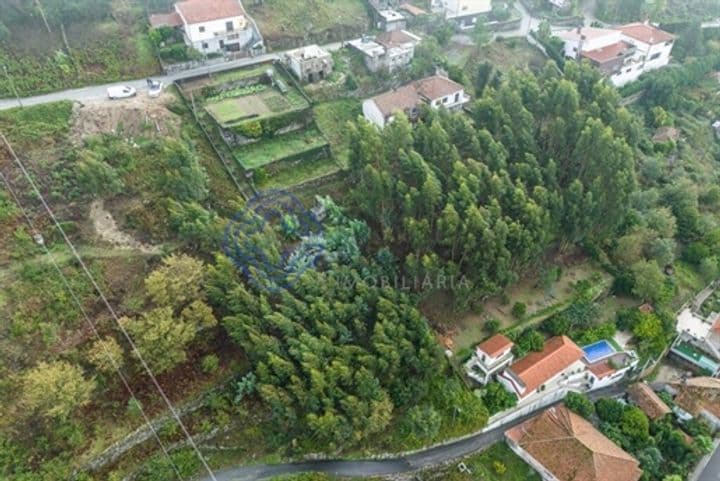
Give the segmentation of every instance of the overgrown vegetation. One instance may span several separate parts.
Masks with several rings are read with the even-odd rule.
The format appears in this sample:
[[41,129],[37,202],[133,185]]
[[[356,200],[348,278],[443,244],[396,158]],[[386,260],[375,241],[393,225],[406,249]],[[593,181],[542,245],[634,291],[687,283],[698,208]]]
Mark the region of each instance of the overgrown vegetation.
[[[22,96],[79,86],[147,76],[157,73],[158,67],[151,45],[143,29],[145,14],[144,4],[114,0],[75,0],[71,1],[53,0],[38,2],[19,2],[12,0],[3,0],[0,5],[3,15],[0,21],[0,61],[7,70],[7,74],[0,75],[0,97],[11,97],[16,91]],[[154,1],[153,4],[170,2]]]

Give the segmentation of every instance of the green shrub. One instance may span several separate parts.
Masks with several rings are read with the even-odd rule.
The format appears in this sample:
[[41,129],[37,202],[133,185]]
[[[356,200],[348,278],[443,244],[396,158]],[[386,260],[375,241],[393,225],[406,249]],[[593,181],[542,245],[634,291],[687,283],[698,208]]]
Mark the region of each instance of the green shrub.
[[527,313],[527,307],[525,303],[520,302],[516,302],[513,306],[511,312],[514,317],[518,319],[520,319],[524,317]]
[[358,86],[357,81],[352,73],[348,73],[345,78],[345,88],[349,91],[353,91],[357,90]]
[[142,404],[139,400],[135,399],[137,398],[131,397],[127,404],[127,412],[128,416],[134,419],[140,418],[142,414]]
[[201,367],[204,372],[209,374],[215,372],[219,367],[219,359],[217,355],[213,354],[208,354],[202,358],[201,363]]
[[503,462],[499,461],[494,461],[493,464],[493,470],[494,470],[496,474],[501,476],[504,475],[507,470],[506,466]]
[[253,120],[238,125],[233,128],[236,132],[248,138],[257,139],[263,136],[264,131],[263,126],[261,122],[257,120]]
[[497,333],[499,331],[500,327],[500,322],[496,319],[490,319],[485,325],[485,329],[488,333],[493,334]]

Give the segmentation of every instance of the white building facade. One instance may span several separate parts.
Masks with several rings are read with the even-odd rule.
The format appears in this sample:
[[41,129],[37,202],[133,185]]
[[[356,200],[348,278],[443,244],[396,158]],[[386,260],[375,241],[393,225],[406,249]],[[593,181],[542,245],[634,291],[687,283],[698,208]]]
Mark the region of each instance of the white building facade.
[[174,4],[173,12],[166,14],[156,14],[150,16],[150,24],[154,27],[173,27],[182,29],[184,41],[189,46],[205,54],[238,51],[245,47],[253,41],[255,32],[239,0],[186,0]]
[[612,29],[605,29],[589,27],[583,27],[558,33],[557,37],[564,41],[564,53],[567,58],[578,59],[585,58],[599,68],[615,86],[619,87],[635,81],[644,73],[661,68],[669,64],[674,43],[674,36],[646,23],[632,23]]
[[492,11],[492,0],[433,0],[432,7],[433,11],[443,14],[446,19],[455,21],[460,28],[467,29],[473,28],[477,22],[480,15],[485,15]]
[[512,348],[514,344],[506,337],[500,334],[494,336],[477,346],[471,357],[466,363],[466,369],[468,376],[483,385],[491,381],[493,375],[505,368],[513,361],[514,357],[512,353]]
[[366,119],[381,128],[393,121],[396,112],[402,112],[411,120],[415,120],[419,112],[419,108],[423,103],[437,109],[443,107],[449,110],[460,110],[470,101],[470,97],[466,94],[463,86],[442,75],[435,75],[417,81],[368,99],[363,102],[363,114]]

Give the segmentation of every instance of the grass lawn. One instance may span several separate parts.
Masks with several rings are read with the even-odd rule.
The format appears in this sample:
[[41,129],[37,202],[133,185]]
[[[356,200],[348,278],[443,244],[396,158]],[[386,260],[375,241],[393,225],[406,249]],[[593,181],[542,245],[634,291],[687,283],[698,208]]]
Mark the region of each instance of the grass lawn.
[[[611,282],[611,276],[595,263],[585,259],[562,267],[562,275],[547,292],[539,285],[537,276],[533,275],[527,277],[504,290],[510,302],[504,305],[500,296],[491,297],[482,307],[480,313],[470,312],[457,313],[453,311],[451,299],[444,293],[435,293],[421,303],[423,313],[452,340],[456,351],[470,347],[488,336],[483,327],[489,319],[497,319],[503,329],[517,326],[537,323],[553,314],[566,308],[574,293],[572,285],[578,281],[598,277],[600,281],[592,283],[598,286],[598,297]],[[526,303],[528,314],[521,321],[512,316],[511,309],[515,302]]]
[[315,128],[312,128],[301,131],[287,134],[276,137],[233,149],[233,153],[240,164],[248,169],[254,169],[292,155],[308,151],[321,146],[327,144],[327,140],[323,136],[320,131]]
[[212,74],[213,83],[224,83],[247,79],[250,78],[259,76],[263,74],[268,70],[274,70],[271,64],[261,64],[250,68],[240,69],[223,72],[215,74]]
[[514,68],[538,70],[543,67],[548,59],[535,47],[523,39],[510,39],[491,43],[482,47],[464,45],[453,43],[449,46],[449,57],[452,63],[461,66],[470,77],[474,78],[476,68],[479,63],[484,62],[491,63],[498,71],[505,72]]
[[[452,481],[540,481],[541,477],[503,442],[498,442],[482,452],[468,457],[446,466],[425,471],[418,475],[420,480],[425,481],[437,480]],[[498,474],[494,466],[495,462],[502,463],[506,469],[503,474]],[[457,466],[459,462],[463,462],[469,469],[471,473],[461,473]]]
[[250,2],[246,2],[246,8],[257,23],[262,34],[271,44],[276,40],[287,38],[303,38],[310,34],[318,34],[329,31],[336,31],[335,37],[340,38],[343,34],[345,29],[356,31],[364,30],[370,24],[364,0],[264,0],[261,5],[255,5]]
[[343,99],[317,105],[314,109],[316,122],[319,128],[331,144],[332,151],[338,162],[343,166],[347,165],[349,152],[347,133],[347,122],[355,120],[361,113],[361,102],[356,99]]
[[262,189],[275,188],[285,188],[294,186],[306,181],[333,173],[338,171],[340,167],[336,161],[329,157],[323,157],[318,159],[304,160],[296,165],[292,165],[277,172],[263,181],[258,183],[257,187]]
[[227,126],[236,125],[249,120],[260,120],[296,110],[301,110],[309,107],[308,103],[299,92],[293,90],[284,95],[275,89],[267,89],[255,94],[229,98],[207,103],[206,109],[220,125]]

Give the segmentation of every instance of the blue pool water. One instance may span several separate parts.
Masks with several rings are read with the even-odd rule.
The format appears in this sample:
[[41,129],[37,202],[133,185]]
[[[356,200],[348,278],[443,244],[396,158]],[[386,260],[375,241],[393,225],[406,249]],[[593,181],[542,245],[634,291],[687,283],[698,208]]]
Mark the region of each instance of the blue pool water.
[[603,359],[610,356],[616,352],[612,345],[606,340],[602,340],[587,346],[581,348],[585,352],[585,356],[589,363],[593,363]]

